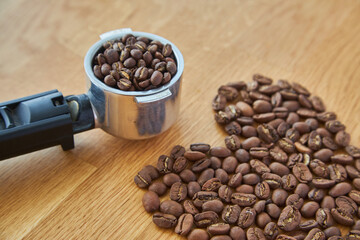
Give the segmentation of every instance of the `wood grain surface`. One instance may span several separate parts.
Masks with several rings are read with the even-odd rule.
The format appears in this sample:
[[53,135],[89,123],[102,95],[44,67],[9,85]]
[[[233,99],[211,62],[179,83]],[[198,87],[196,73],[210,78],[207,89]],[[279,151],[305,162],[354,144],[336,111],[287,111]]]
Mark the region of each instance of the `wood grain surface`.
[[64,95],[84,93],[85,89],[85,73],[83,67],[83,59],[90,46],[99,39],[99,33],[130,26],[133,30],[153,33],[169,39],[181,50],[185,60],[180,116],[176,124],[167,132],[150,140],[132,141],[118,139],[98,129],[75,135],[75,149],[65,152],[58,146],[10,159],[0,162],[0,239],[182,239],[170,230],[161,230],[152,223],[151,216],[144,211],[141,202],[144,191],[137,188],[133,182],[133,177],[144,165],[154,164],[160,154],[168,154],[173,145],[181,144],[187,147],[194,142],[206,142],[212,145],[223,146],[224,132],[214,121],[210,102],[220,85],[228,82],[241,80],[250,81],[253,73],[261,73],[276,80],[281,78],[300,82],[313,93],[322,97],[329,110],[336,112],[352,136],[351,144],[360,146],[360,0],[321,0],[311,1],[249,0],[239,1],[235,0],[167,1],[156,0],[146,1],[135,0],[129,1],[79,1],[61,0],[51,1],[1,0],[0,8],[0,102],[58,88]]

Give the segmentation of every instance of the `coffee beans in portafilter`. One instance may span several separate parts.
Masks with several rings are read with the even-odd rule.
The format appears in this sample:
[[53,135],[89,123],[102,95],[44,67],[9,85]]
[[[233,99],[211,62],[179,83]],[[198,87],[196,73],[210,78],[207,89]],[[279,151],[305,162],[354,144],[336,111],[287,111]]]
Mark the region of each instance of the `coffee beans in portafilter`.
[[[216,112],[215,120],[222,124],[229,135],[225,139],[225,147],[213,147],[204,143],[192,143],[187,150],[178,144],[166,155],[162,155],[158,158],[157,167],[147,166],[136,175],[134,181],[141,188],[150,189],[143,197],[143,204],[146,212],[154,212],[153,222],[161,228],[173,228],[179,235],[195,239],[360,239],[360,149],[350,144],[350,135],[335,113],[326,111],[324,103],[318,96],[311,96],[309,91],[299,84],[280,80],[274,85],[272,79],[255,74],[251,83],[242,82],[230,83],[219,88],[218,94],[211,105]],[[167,192],[167,197],[159,199]],[[157,180],[162,175],[162,181]]]
[[169,82],[176,73],[177,69],[176,59],[172,50],[172,46],[168,43],[164,44],[156,40],[152,40],[141,36],[135,36],[131,34],[127,34],[120,39],[105,42],[94,57],[93,62],[93,70],[96,77],[107,85],[111,87],[126,91],[142,91],[157,88]]

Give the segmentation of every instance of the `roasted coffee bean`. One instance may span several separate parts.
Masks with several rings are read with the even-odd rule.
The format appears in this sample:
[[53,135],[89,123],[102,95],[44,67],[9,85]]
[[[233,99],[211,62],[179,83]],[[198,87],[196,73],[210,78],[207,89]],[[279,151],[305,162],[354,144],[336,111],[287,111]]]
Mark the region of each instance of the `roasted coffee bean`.
[[286,174],[288,175],[284,175],[281,179],[282,184],[281,184],[284,190],[285,189],[287,191],[292,191],[297,185],[297,181],[294,175],[292,174]]
[[142,202],[144,207],[147,212],[154,212],[158,210],[160,205],[160,200],[158,196],[155,192],[149,191],[145,193],[142,199]]
[[300,117],[305,118],[312,118],[316,117],[317,114],[316,111],[305,108],[299,108],[296,112]]
[[183,208],[181,204],[175,201],[170,200],[166,200],[160,203],[160,210],[162,213],[169,214],[173,215],[178,218],[184,212]]
[[216,122],[220,124],[225,124],[231,121],[231,119],[228,113],[227,113],[223,111],[218,111],[219,112],[215,113],[215,116],[214,117]]
[[229,123],[225,126],[225,131],[230,135],[240,135],[241,133],[241,127],[237,122],[233,121]]
[[[250,150],[251,148],[260,146],[260,139],[257,137],[251,137],[247,139],[242,142],[242,148],[245,150]],[[240,153],[244,154],[243,152]],[[242,162],[244,162],[243,160]]]
[[327,148],[323,149],[322,149],[318,151],[313,154],[314,158],[321,160],[321,161],[326,162],[330,161],[331,156],[333,156],[334,152],[329,149],[325,149]]
[[302,223],[299,224],[300,231],[301,230],[308,231],[314,228],[318,227],[318,225],[319,225],[317,221],[313,220],[309,220],[307,221],[306,221]]
[[350,145],[349,145],[345,147],[346,152],[351,156],[354,158],[360,158],[360,148]]
[[[230,229],[230,225],[225,223],[215,223],[217,224],[213,224],[208,227],[207,230],[211,235],[224,235],[229,233]],[[225,238],[220,238],[223,239]],[[231,238],[229,239],[231,240]]]
[[218,213],[218,214],[221,213],[224,207],[224,205],[221,200],[216,199],[215,200],[211,200],[206,202],[202,205],[202,210],[205,211],[212,211]]
[[186,213],[190,213],[190,214],[194,215],[200,212],[199,211],[197,208],[196,208],[191,200],[185,200],[183,204],[184,209]]
[[179,175],[182,181],[186,183],[193,182],[191,181],[196,181],[197,179],[196,175],[189,169],[183,169],[185,170],[181,171]]
[[335,113],[331,112],[321,112],[323,113],[318,113],[317,115],[317,119],[322,122],[326,122],[328,121],[335,120],[337,117]]
[[246,207],[254,205],[256,201],[256,196],[252,194],[238,193],[233,193],[231,196],[231,202],[240,206],[241,207]]
[[261,178],[262,178],[264,182],[268,183],[271,189],[276,189],[280,187],[282,183],[281,177],[278,175],[271,173],[264,173]]
[[253,76],[253,80],[257,82],[262,85],[271,85],[273,81],[272,79],[259,74],[254,74]]
[[267,113],[271,111],[272,110],[272,106],[271,105],[268,101],[260,100],[256,100],[253,104],[253,110],[257,113]]
[[181,178],[177,174],[173,173],[169,173],[165,175],[164,174],[163,180],[164,184],[168,187],[171,187],[174,183],[179,182],[181,182]]
[[296,142],[300,139],[300,135],[299,131],[293,128],[291,128],[287,130],[285,134],[285,136],[293,142],[295,143]]
[[211,178],[202,185],[202,191],[213,191],[215,192],[220,188],[221,184],[220,180],[217,178]]
[[264,228],[264,234],[266,238],[270,240],[274,240],[279,234],[280,231],[277,225],[273,222],[269,222]]
[[302,145],[306,145],[308,142],[310,134],[308,133],[303,134],[300,138],[299,141]]
[[297,228],[300,223],[301,219],[301,215],[299,210],[293,206],[289,205],[282,210],[278,220],[278,224],[279,228],[285,231],[292,231]]
[[264,141],[266,143],[272,143],[276,142],[279,138],[279,136],[277,132],[271,125],[265,124],[260,124],[257,128],[258,135],[260,139]]
[[218,157],[210,157],[211,165],[209,166],[215,170],[221,167],[222,162],[221,161]]
[[187,238],[189,240],[209,240],[209,236],[206,230],[200,229],[193,229],[190,233]]
[[[267,148],[263,147],[254,147],[250,148],[249,152],[251,156],[255,158],[260,159],[269,155],[269,152]],[[250,163],[251,165],[251,162]]]
[[141,188],[145,188],[149,186],[151,184],[151,180],[152,180],[149,174],[143,174],[139,172],[134,178],[134,181],[137,186]]
[[279,188],[273,191],[271,199],[272,199],[272,202],[278,206],[284,206],[287,198],[288,197],[288,193],[284,190]]
[[239,94],[237,90],[235,88],[228,86],[221,86],[218,90],[218,94],[221,95],[225,96],[228,101],[232,101],[236,99],[237,98]]
[[269,112],[271,113],[267,113],[257,114],[253,115],[253,119],[258,123],[267,123],[274,119],[275,119],[276,116],[274,112]]
[[293,143],[290,139],[286,138],[283,138],[279,140],[278,143],[281,149],[287,153],[294,153],[295,151],[295,147]]
[[345,146],[349,145],[350,141],[350,134],[344,131],[340,131],[336,133],[335,139],[335,143],[340,146],[343,147],[347,147]]
[[321,137],[316,131],[312,131],[309,136],[308,144],[309,148],[310,148],[315,151],[319,150],[320,149],[322,144]]
[[325,196],[322,201],[321,204],[321,208],[326,208],[330,209],[335,208],[335,201],[333,197],[329,196]]
[[298,95],[295,91],[288,89],[283,89],[285,90],[281,90],[280,93],[283,99],[290,100],[296,100],[298,99]]
[[346,239],[349,240],[356,240],[360,238],[360,231],[358,230],[352,230],[346,235]]
[[216,170],[215,173],[215,177],[219,179],[222,184],[227,184],[229,180],[229,176],[227,172],[224,169],[220,168]]
[[344,164],[342,165],[351,164],[353,161],[353,157],[349,156],[351,155],[343,154],[338,154],[331,156],[331,161],[335,163]]
[[202,212],[195,215],[194,218],[195,225],[198,227],[203,228],[207,227],[218,222],[219,218],[217,214],[215,212],[211,211],[204,211],[206,212]]
[[259,227],[263,229],[264,229],[267,224],[271,222],[271,218],[267,213],[263,212],[259,214],[258,214],[256,218],[256,222]]
[[295,189],[294,193],[298,194],[301,198],[305,199],[307,197],[309,190],[310,192],[310,188],[307,184],[301,183],[297,185]]
[[353,215],[354,214],[355,214],[357,210],[357,206],[355,202],[350,198],[346,196],[341,196],[336,198],[335,203],[337,207],[343,209],[347,212]]
[[149,187],[148,190],[154,192],[159,196],[161,196],[165,194],[167,190],[167,186],[164,183],[160,182],[156,182],[152,183]]
[[340,224],[347,226],[351,226],[354,225],[354,220],[352,216],[349,212],[342,208],[333,208],[332,210],[331,208],[331,213],[335,221]]
[[196,173],[199,172],[200,172],[208,168],[211,164],[211,160],[207,158],[203,158],[203,159],[198,160],[192,165],[191,170]]
[[352,182],[354,187],[358,190],[360,190],[360,178],[357,178],[352,181],[354,182]]
[[175,173],[179,173],[183,171],[187,166],[188,162],[186,158],[184,157],[178,157],[175,161],[173,165],[173,170]]
[[283,122],[281,123],[280,123],[276,130],[277,130],[277,132],[280,138],[281,137],[285,137],[287,131],[290,127],[290,124],[286,123],[288,122]]
[[[259,160],[255,159],[254,159],[250,161],[250,165],[253,171],[254,171],[260,175],[264,174],[265,173],[270,173],[270,170],[268,166]],[[257,150],[260,151],[264,151],[262,150]],[[250,153],[251,155],[251,151],[250,149]]]
[[350,179],[360,178],[360,171],[354,167],[350,165],[346,165],[345,167],[347,174]]
[[177,219],[174,215],[161,213],[155,213],[153,216],[153,221],[158,227],[165,228],[171,228],[175,227],[177,223]]
[[327,208],[319,208],[316,213],[316,220],[321,227],[323,228],[327,228],[333,226],[335,223],[333,219],[332,215],[329,209]]
[[316,175],[323,178],[327,178],[329,175],[329,170],[326,164],[320,160],[318,159],[314,159],[310,162],[309,166],[312,172]]
[[270,195],[270,188],[267,182],[260,182],[262,183],[258,183],[255,187],[255,188],[254,192],[257,197],[261,199],[268,199]]
[[243,81],[239,81],[237,82],[233,82],[227,83],[227,87],[228,86],[232,87],[238,90],[244,89],[246,87],[246,83]]
[[352,227],[353,230],[360,230],[360,220],[357,220],[353,226]]
[[360,204],[360,191],[356,190],[351,190],[348,195],[352,200],[358,204]]
[[317,188],[321,189],[325,189],[330,188],[336,184],[335,180],[333,180],[322,178],[316,177],[318,178],[313,178],[312,180],[312,184]]
[[178,222],[175,228],[175,233],[180,234],[178,235],[184,236],[188,235],[188,234],[191,230],[193,226],[194,222],[194,220],[193,215],[186,213],[184,213],[179,217]]
[[241,173],[237,173],[233,175],[230,179],[228,183],[228,186],[235,188],[236,188],[241,185],[242,179],[242,175]]
[[243,183],[246,184],[251,185],[255,185],[260,182],[261,179],[260,178],[258,175],[253,173],[251,173],[243,175]]
[[174,160],[171,158],[165,155],[161,155],[158,160],[157,167],[158,171],[163,174],[171,172],[173,169]]
[[307,235],[305,239],[306,240],[325,240],[326,238],[325,233],[319,229],[317,228],[313,228]]
[[286,123],[289,123],[287,124],[292,125],[300,120],[300,118],[298,114],[293,112],[290,112],[288,115],[287,120],[286,118]]
[[282,107],[283,107],[287,108],[289,112],[295,112],[300,108],[300,104],[296,101],[290,100],[286,101],[283,101],[282,103]]
[[333,236],[341,236],[341,232],[339,228],[337,227],[333,226],[331,227],[330,227],[324,230],[324,231],[326,238],[329,238]]
[[261,201],[257,201],[254,205],[253,207],[257,214],[258,214],[265,211],[266,201],[264,200],[259,200]]
[[184,153],[184,157],[190,161],[196,161],[204,158],[207,156],[202,152],[189,150]]
[[256,212],[253,208],[247,207],[245,207],[241,212],[238,219],[238,223],[237,223],[239,227],[243,228],[243,229],[248,227],[252,225],[255,221],[256,216]]
[[257,132],[255,127],[251,126],[244,126],[243,128],[242,126],[242,131],[241,135],[246,138],[255,137],[257,136]]
[[190,145],[190,149],[193,151],[197,151],[201,152],[206,153],[210,150],[210,145],[205,143],[194,143]]
[[336,133],[340,131],[345,130],[345,126],[339,121],[335,120],[330,120],[325,123],[325,125],[326,129],[332,133]]
[[297,209],[301,209],[302,205],[303,205],[304,201],[298,194],[291,194],[291,195],[287,197],[286,201],[286,205],[291,205],[297,208]]
[[187,196],[187,186],[184,184],[180,182],[176,182],[171,186],[170,193],[170,199],[174,201],[180,202],[184,200]]
[[326,137],[328,136],[324,137],[323,136],[322,143],[324,146],[325,147],[330,149],[334,151],[338,149],[338,146],[337,145],[331,137]]
[[203,171],[198,178],[198,183],[202,186],[205,182],[214,177],[215,171],[212,169],[207,169]]
[[290,172],[289,168],[288,168],[284,165],[280,163],[276,162],[272,162],[269,166],[271,172],[278,175],[282,177],[283,176],[289,174]]
[[311,201],[304,203],[300,211],[301,211],[301,215],[306,218],[310,218],[315,216],[315,214],[320,207],[318,203],[314,201]]
[[328,166],[330,177],[330,179],[332,179],[336,181],[337,182],[341,182],[346,180],[347,178],[347,173],[345,168],[340,164],[332,164],[328,165]]
[[184,147],[180,145],[176,145],[176,147],[175,145],[171,151],[170,157],[173,159],[178,159],[176,158],[181,157],[183,156],[185,152],[185,148]]
[[229,156],[231,155],[231,151],[228,149],[224,147],[214,147],[210,149],[210,155],[212,156],[224,158]]
[[238,165],[235,171],[235,173],[240,173],[244,176],[246,174],[250,173],[250,170],[251,168],[249,163],[242,163]]
[[345,195],[349,193],[350,192],[352,188],[351,184],[350,184],[346,182],[342,182],[335,185],[335,186],[330,189],[328,194],[333,197],[336,197]]
[[225,112],[229,115],[231,119],[235,119],[239,117],[240,117],[241,111],[239,108],[234,105],[227,105],[229,106],[225,107]]
[[208,201],[217,199],[219,198],[217,193],[215,192],[204,191],[200,191],[196,193],[195,193],[193,197],[193,202],[196,207],[202,207],[203,204]]
[[247,92],[254,91],[258,89],[259,85],[260,84],[256,81],[251,81],[246,83],[246,88]]
[[286,163],[288,159],[288,157],[286,153],[280,148],[276,146],[272,149],[271,148],[269,153],[272,159],[275,161],[282,163]]
[[323,199],[326,193],[324,189],[320,189],[314,188],[309,191],[308,196],[309,200],[311,200],[319,202]]
[[221,217],[223,221],[227,223],[232,224],[236,223],[239,217],[241,210],[241,208],[237,205],[226,205],[223,210]]
[[243,229],[237,226],[233,226],[235,227],[231,227],[229,235],[232,239],[233,240],[244,240],[246,239],[246,235]]
[[272,203],[268,204],[267,204],[265,208],[267,213],[273,218],[276,219],[280,216],[281,210],[278,206]]
[[277,118],[273,120],[268,123],[270,125],[274,128],[276,129],[278,128],[280,124],[285,123],[285,122],[284,120],[280,118]]
[[304,183],[309,183],[312,179],[312,175],[310,171],[306,165],[302,163],[296,163],[292,169],[292,171],[295,177],[297,178],[299,182]]
[[280,107],[282,104],[282,94],[281,96],[280,92],[278,92],[274,93],[271,97],[271,103],[273,107]]
[[225,96],[221,95],[216,95],[214,99],[213,98],[212,107],[215,111],[222,110],[225,108],[226,104],[227,101]]
[[237,166],[238,162],[236,158],[232,156],[229,156],[224,159],[222,163],[222,167],[226,172],[230,174],[230,173],[234,173]]

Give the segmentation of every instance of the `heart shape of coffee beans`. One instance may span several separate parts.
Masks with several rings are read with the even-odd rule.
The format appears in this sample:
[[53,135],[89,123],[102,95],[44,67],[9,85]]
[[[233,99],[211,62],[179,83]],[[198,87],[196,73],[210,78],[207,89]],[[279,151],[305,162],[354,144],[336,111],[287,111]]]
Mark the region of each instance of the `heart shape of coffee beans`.
[[[153,223],[162,228],[175,228],[176,233],[191,240],[211,239],[217,240],[264,239],[341,239],[343,233],[345,239],[360,239],[360,149],[350,144],[350,135],[334,113],[326,111],[325,105],[319,96],[311,96],[309,91],[299,84],[281,80],[274,84],[272,79],[256,74],[251,82],[246,83],[242,81],[221,86],[212,103],[215,121],[223,126],[228,135],[225,139],[225,147],[212,147],[206,143],[191,143],[189,151],[179,145],[175,146],[169,155],[161,155],[156,166],[147,165],[135,176],[134,182],[141,188],[149,188],[143,198],[143,206],[147,212],[154,212]],[[160,201],[159,197],[167,193],[170,187],[169,200]],[[341,234],[340,225],[344,226]]]

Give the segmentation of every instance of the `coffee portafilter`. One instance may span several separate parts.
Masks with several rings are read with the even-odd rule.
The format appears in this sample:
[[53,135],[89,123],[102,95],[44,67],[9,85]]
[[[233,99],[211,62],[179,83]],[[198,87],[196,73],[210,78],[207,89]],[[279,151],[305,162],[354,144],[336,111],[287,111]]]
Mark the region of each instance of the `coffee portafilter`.
[[[84,65],[86,76],[87,94],[64,96],[58,90],[54,90],[6,102],[0,104],[0,160],[16,156],[60,144],[64,150],[75,148],[73,135],[97,127],[116,137],[132,140],[139,140],[157,136],[171,127],[175,122],[178,116],[180,104],[181,79],[184,68],[184,62],[182,54],[174,44],[160,36],[143,32],[135,32],[130,29],[119,29],[102,34],[99,41],[89,48],[84,60]],[[177,72],[168,83],[158,88],[145,91],[123,91],[108,86],[94,76],[93,67],[93,59],[107,41],[116,40],[129,33],[136,37],[141,36],[153,40],[157,40],[164,44],[171,44],[177,66]]]

